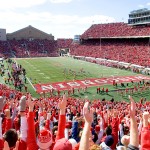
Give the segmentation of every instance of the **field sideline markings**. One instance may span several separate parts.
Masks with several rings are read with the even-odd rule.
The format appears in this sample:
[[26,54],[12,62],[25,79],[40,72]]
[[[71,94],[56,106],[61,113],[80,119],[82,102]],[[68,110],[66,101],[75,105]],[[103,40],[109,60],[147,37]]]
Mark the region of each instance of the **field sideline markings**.
[[[25,62],[27,62],[33,69],[37,69],[36,68],[34,65],[30,64],[30,61],[29,63],[26,59]],[[29,79],[28,77],[27,79],[31,85],[34,90],[36,91],[36,90],[32,83]],[[39,73],[37,74],[44,75],[44,73],[43,73]],[[36,70],[34,71],[40,72],[40,70]],[[48,77],[42,77],[48,79],[50,78]]]
[[[36,91],[36,90],[32,83],[29,79],[28,77],[27,79],[30,84],[31,84],[32,88]],[[36,69],[34,65],[30,64],[27,60],[24,60],[28,63],[29,63],[30,66],[34,68],[32,69]],[[38,73],[38,74],[43,75],[45,74],[41,72],[42,73]],[[48,77],[44,77],[42,78],[51,79]],[[40,72],[40,70],[36,70],[34,71]]]
[[36,89],[31,82],[28,77],[26,77],[28,81],[34,90],[36,91]]
[[[30,84],[35,91],[36,91],[36,89],[31,82],[27,76],[26,77],[27,79]],[[16,60],[17,59],[14,59],[17,65],[18,67],[18,64]]]
[[50,77],[44,77],[42,78],[49,79],[50,79]]

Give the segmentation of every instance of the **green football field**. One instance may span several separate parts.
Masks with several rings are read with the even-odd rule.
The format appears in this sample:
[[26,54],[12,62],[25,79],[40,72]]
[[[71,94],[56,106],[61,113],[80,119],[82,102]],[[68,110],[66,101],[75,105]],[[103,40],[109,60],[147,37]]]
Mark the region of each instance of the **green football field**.
[[[28,78],[32,78],[32,79],[36,78],[38,80],[36,81],[41,81],[42,83],[53,82],[63,81],[65,80],[64,71],[66,70],[67,73],[66,80],[73,80],[74,76],[68,73],[69,70],[75,71],[77,72],[77,76],[76,79],[85,79],[86,77],[89,78],[99,78],[103,76],[105,77],[118,76],[136,75],[137,74],[128,71],[102,66],[88,62],[66,57],[59,57],[55,58],[51,57],[53,58],[42,58],[22,59],[14,59],[16,60],[18,64],[20,64],[27,70],[27,74]],[[82,68],[85,72],[85,74],[82,74],[78,73]]]
[[[74,58],[63,57],[59,57],[55,58],[51,57],[52,58],[41,58],[21,59],[15,59],[16,62],[21,65],[26,69],[28,81],[27,85],[28,87],[29,92],[35,97],[39,96],[35,91],[31,85],[30,83],[35,84],[40,82],[41,84],[44,83],[50,83],[66,81],[73,81],[73,79],[78,80],[83,80],[91,78],[111,77],[116,76],[131,76],[138,75],[135,73],[131,73],[133,72],[129,71],[118,69],[102,66],[88,62],[72,59]],[[74,96],[73,94],[72,96],[79,98],[88,98],[92,100],[93,99],[100,99],[104,98],[110,100],[112,97],[116,100],[124,100],[128,101],[127,95],[122,96],[116,92],[112,91],[116,89],[111,85],[103,85],[103,87],[108,87],[110,92],[109,91],[108,95],[104,93],[98,94],[96,92],[96,87],[92,87],[88,88],[87,92],[81,91],[81,93],[75,92]],[[137,101],[142,97],[150,98],[149,97],[149,91],[146,91],[142,93],[137,93],[133,94],[133,96]],[[129,83],[129,87],[132,87],[131,83],[130,85]],[[74,73],[75,71],[76,75],[75,77]],[[121,85],[120,87],[117,88],[121,88]]]

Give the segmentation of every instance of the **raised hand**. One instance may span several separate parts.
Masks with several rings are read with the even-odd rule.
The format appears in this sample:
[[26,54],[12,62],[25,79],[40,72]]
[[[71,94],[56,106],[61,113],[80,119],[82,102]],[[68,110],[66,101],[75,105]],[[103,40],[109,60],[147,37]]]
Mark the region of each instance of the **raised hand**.
[[5,109],[5,111],[4,111],[7,119],[10,119],[11,115],[10,114],[10,109]]
[[47,120],[50,120],[51,114],[52,113],[47,113]]
[[64,93],[62,100],[59,101],[58,105],[59,109],[66,109],[67,102],[67,98],[65,94]]
[[62,100],[59,101],[58,106],[60,110],[60,114],[65,114],[66,107],[67,103],[67,98],[65,94],[64,93]]
[[29,95],[28,100],[29,112],[32,112],[35,104],[35,101],[32,101],[31,95],[30,97]]
[[83,109],[83,114],[85,122],[85,123],[82,135],[81,137],[79,150],[88,150],[91,143],[89,140],[90,136],[91,132],[90,134],[90,129],[93,118],[93,112],[92,108],[89,108],[89,102],[85,102]]
[[118,115],[119,114],[117,110],[115,108],[113,111],[113,116],[115,119]]
[[143,118],[144,120],[148,120],[150,115],[149,116],[149,112],[144,112],[143,114]]
[[93,112],[92,108],[89,108],[89,102],[86,102],[84,105],[83,110],[83,114],[85,122],[91,124],[93,119]]
[[146,127],[148,126],[148,120],[150,116],[149,112],[144,112],[143,115],[143,126]]
[[138,132],[137,123],[136,119],[135,114],[136,105],[132,97],[129,95],[130,103],[131,103],[129,108],[130,112],[130,145],[132,145],[136,147],[140,146],[139,145],[139,136]]
[[129,95],[130,105],[130,109],[129,107],[130,111],[130,117],[135,117],[135,113],[136,105],[132,97]]

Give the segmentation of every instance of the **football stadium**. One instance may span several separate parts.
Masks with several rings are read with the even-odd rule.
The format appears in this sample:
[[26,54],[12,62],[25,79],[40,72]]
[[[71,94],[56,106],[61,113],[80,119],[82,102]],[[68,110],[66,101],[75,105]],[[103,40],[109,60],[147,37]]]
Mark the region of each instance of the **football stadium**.
[[[5,29],[0,29],[0,110],[1,114],[0,121],[0,148],[8,149],[16,146],[18,140],[19,150],[36,150],[40,149],[63,150],[116,150],[135,149],[150,150],[150,132],[149,130],[150,120],[149,116],[150,106],[150,29],[149,20],[150,10],[145,9],[131,11],[129,15],[128,23],[120,22],[113,23],[93,24],[80,35],[75,35],[73,39],[59,39],[55,40],[54,35],[46,33],[30,25],[24,28],[8,34]],[[17,139],[19,134],[20,140]],[[9,140],[14,137],[13,141]]]

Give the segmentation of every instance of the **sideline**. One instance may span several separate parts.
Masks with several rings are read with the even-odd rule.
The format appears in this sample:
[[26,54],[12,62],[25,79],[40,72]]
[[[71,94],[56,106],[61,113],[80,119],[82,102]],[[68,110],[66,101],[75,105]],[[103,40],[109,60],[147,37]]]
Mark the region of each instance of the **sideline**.
[[27,76],[26,77],[27,79],[30,84],[36,93],[36,89],[31,82]]
[[[26,77],[31,86],[34,90],[36,92],[37,91],[35,87],[34,87],[32,83],[26,75]],[[16,63],[18,67],[18,64],[15,58],[14,59],[14,60]]]

